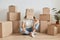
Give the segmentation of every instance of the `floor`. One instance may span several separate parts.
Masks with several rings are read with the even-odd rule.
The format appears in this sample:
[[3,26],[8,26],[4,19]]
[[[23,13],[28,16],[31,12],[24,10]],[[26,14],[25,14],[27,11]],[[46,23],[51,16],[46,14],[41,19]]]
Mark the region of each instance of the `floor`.
[[58,34],[54,36],[41,33],[37,33],[35,37],[33,38],[28,35],[21,35],[18,33],[11,35],[7,37],[1,38],[0,39],[1,40],[60,40],[60,34]]

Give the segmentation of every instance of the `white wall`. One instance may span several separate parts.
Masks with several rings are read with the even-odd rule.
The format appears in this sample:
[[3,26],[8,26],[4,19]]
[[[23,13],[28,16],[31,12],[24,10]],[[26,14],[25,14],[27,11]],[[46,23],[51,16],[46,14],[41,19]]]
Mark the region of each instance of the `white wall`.
[[[7,12],[9,4],[10,5],[15,5],[17,9],[17,10],[21,12],[21,16],[24,17],[25,13],[25,9],[28,8],[33,8],[35,12],[36,17],[37,16],[41,13],[42,13],[42,8],[45,7],[54,8],[52,7],[60,8],[58,7],[59,5],[56,4],[60,1],[58,0],[0,0],[0,20],[6,20],[7,16]],[[37,15],[36,16],[36,14],[37,14]],[[56,5],[57,5],[57,6],[56,6]]]

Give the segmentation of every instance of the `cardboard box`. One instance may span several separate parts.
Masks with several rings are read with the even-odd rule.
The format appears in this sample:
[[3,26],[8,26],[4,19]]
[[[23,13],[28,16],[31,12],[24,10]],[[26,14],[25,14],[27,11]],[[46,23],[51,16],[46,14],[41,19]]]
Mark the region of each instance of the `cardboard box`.
[[32,9],[26,9],[26,13],[27,19],[33,19],[34,14],[34,10]]
[[56,24],[56,26],[58,29],[58,33],[60,33],[60,24]]
[[13,27],[13,33],[18,33],[19,32],[20,22],[18,21],[12,21]]
[[33,9],[26,9],[26,14],[31,14],[35,11]]
[[12,34],[12,22],[8,21],[4,22],[0,22],[0,38],[3,37],[4,37],[8,36]]
[[58,31],[56,26],[54,25],[49,25],[47,32],[47,34],[52,35],[56,35]]
[[14,5],[10,5],[9,8],[9,12],[15,12],[16,11],[16,7]]
[[40,32],[42,33],[46,33],[47,31],[48,25],[48,21],[40,21]]
[[50,14],[40,14],[40,19],[39,17],[40,21],[50,21]]
[[50,14],[50,8],[46,7],[44,7],[43,10],[43,14]]
[[11,13],[7,13],[7,20],[10,21],[19,21],[20,19],[20,13],[18,12],[19,13],[15,13],[9,12]]

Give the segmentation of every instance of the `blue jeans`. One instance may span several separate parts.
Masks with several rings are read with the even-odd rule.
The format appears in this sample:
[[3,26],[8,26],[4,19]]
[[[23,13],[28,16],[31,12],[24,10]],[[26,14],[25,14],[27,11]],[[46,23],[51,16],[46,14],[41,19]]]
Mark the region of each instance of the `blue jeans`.
[[[20,32],[23,34],[28,34],[33,31],[32,27],[30,28],[26,28],[25,32],[24,33],[21,27],[20,28]],[[36,30],[40,29],[39,28],[39,24],[36,24],[35,27]]]

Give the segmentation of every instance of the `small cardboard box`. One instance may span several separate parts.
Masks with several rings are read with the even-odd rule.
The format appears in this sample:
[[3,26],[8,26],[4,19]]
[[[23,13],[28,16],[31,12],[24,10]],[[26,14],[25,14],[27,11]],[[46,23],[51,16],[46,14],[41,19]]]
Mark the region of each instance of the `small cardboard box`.
[[58,33],[60,33],[60,24],[56,24],[56,26],[58,29]]
[[9,8],[9,12],[15,12],[16,11],[16,7],[14,5],[10,5]]
[[27,19],[33,19],[34,13],[33,9],[26,9],[26,13]]
[[56,35],[58,31],[56,26],[54,25],[49,25],[47,32],[47,34],[52,35]]
[[20,13],[18,12],[19,13],[15,13],[9,12],[11,13],[7,13],[7,20],[10,21],[19,21],[20,19]]
[[48,21],[40,21],[40,32],[42,33],[46,33],[47,31],[48,25]]
[[50,21],[50,14],[40,14],[40,19],[39,17],[40,21]]
[[0,22],[0,38],[8,36],[11,34],[12,34],[12,22],[8,21],[4,22]]
[[12,21],[13,27],[13,33],[18,33],[19,32],[20,22],[21,21]]
[[43,10],[43,14],[50,14],[50,8],[46,7],[44,7]]

